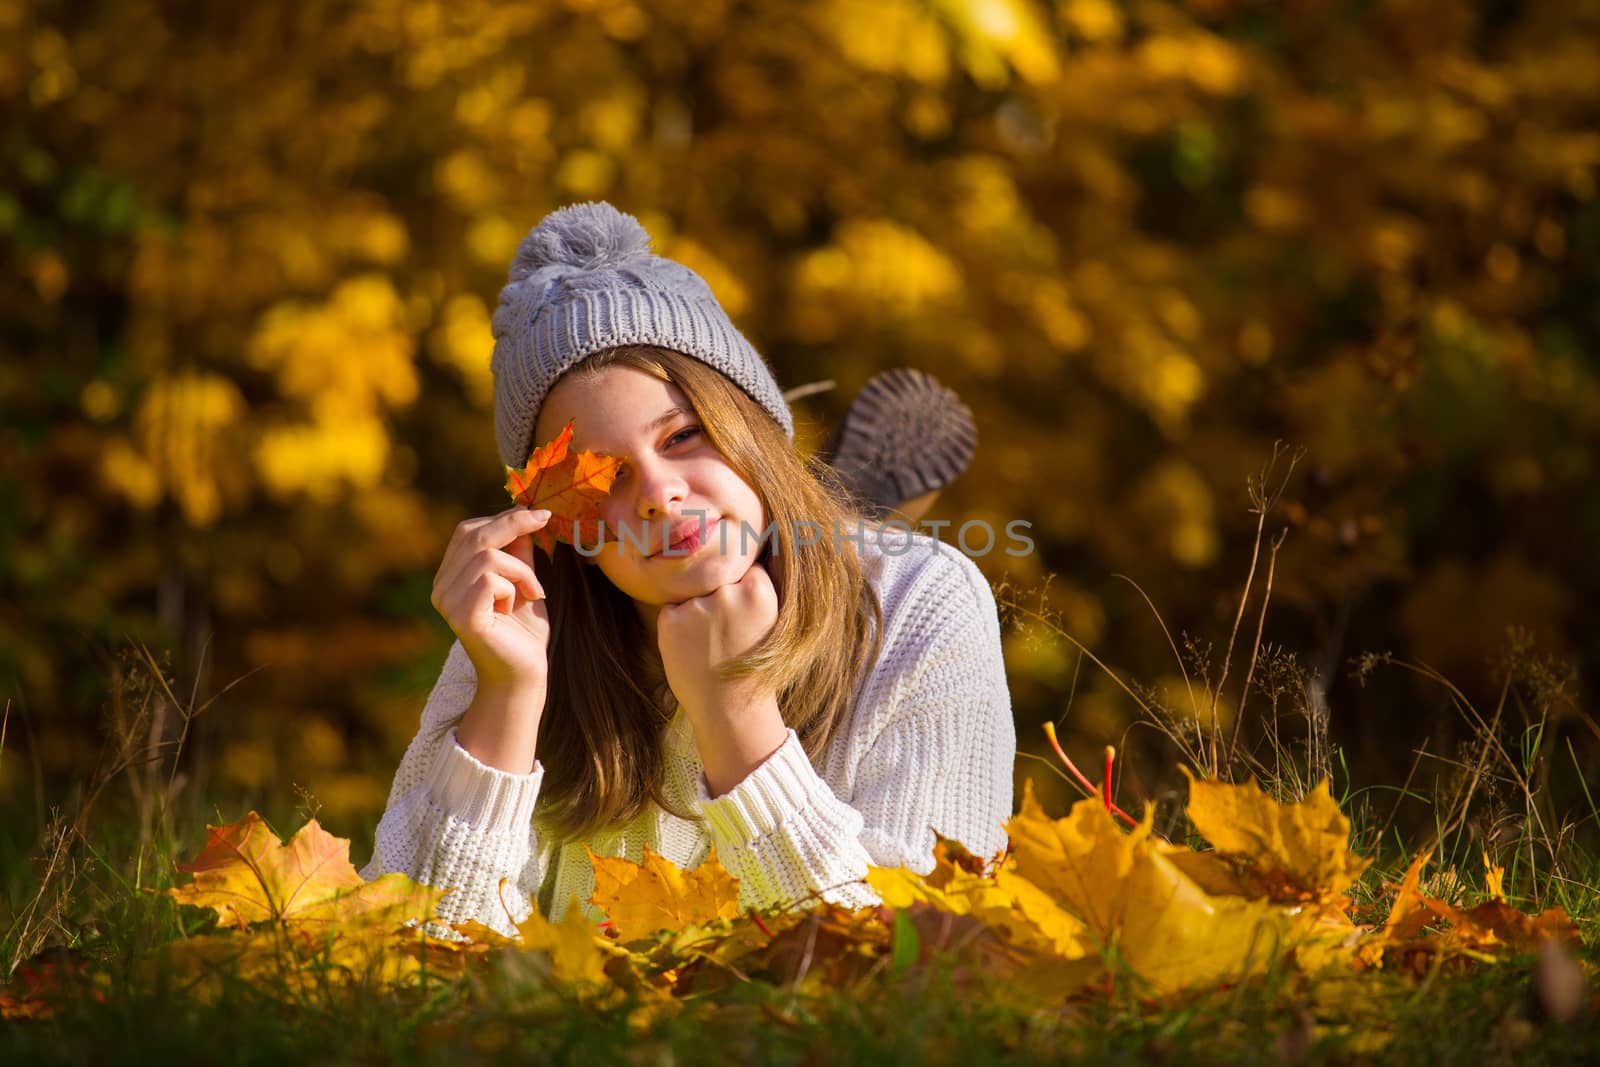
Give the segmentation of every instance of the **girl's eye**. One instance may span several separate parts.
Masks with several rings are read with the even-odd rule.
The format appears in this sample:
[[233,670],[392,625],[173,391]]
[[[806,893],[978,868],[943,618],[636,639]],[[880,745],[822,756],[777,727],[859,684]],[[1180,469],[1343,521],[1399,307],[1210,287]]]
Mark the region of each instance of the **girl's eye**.
[[[670,447],[682,440],[688,439],[689,436],[697,435],[702,432],[700,426],[690,426],[674,434],[667,442],[667,446]],[[628,468],[625,462],[618,470],[614,478],[614,482],[622,479],[626,475]]]

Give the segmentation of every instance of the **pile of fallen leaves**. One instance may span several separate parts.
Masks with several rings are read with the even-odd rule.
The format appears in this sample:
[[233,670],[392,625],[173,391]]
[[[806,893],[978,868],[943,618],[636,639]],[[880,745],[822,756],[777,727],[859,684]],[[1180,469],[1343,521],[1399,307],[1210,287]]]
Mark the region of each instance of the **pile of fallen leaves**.
[[[642,863],[595,856],[595,904],[608,919],[595,927],[574,900],[561,923],[550,923],[535,909],[510,938],[476,922],[445,924],[460,940],[431,936],[426,930],[447,888],[424,887],[397,873],[364,883],[348,859],[349,842],[329,835],[312,819],[284,845],[255,813],[210,831],[206,847],[181,869],[194,880],[165,894],[216,915],[216,931],[171,941],[149,965],[188,976],[189,992],[203,996],[240,979],[297,994],[353,982],[386,988],[509,970],[601,1006],[633,998],[640,1022],[677,1011],[686,1000],[752,981],[780,984],[801,994],[845,991],[886,971],[893,976],[940,958],[955,980],[976,992],[1001,984],[1010,1004],[1044,1011],[1125,983],[1148,996],[1241,982],[1275,967],[1343,974],[1493,960],[1553,943],[1577,945],[1579,931],[1561,908],[1525,915],[1497,897],[1468,910],[1425,896],[1418,889],[1425,856],[1419,856],[1396,891],[1387,924],[1376,928],[1353,922],[1350,890],[1368,863],[1348,849],[1349,827],[1324,782],[1297,804],[1276,804],[1256,786],[1191,780],[1187,819],[1213,848],[1202,851],[1164,840],[1154,832],[1152,812],[1126,830],[1099,798],[1078,802],[1063,819],[1045,814],[1027,785],[1020,812],[1007,822],[1011,848],[996,862],[986,862],[939,838],[931,873],[872,867],[867,878],[885,904],[853,911],[826,903],[740,913],[737,881],[712,857],[688,872],[647,849]],[[52,972],[24,970],[0,998],[5,1016],[47,1016],[61,984]]]

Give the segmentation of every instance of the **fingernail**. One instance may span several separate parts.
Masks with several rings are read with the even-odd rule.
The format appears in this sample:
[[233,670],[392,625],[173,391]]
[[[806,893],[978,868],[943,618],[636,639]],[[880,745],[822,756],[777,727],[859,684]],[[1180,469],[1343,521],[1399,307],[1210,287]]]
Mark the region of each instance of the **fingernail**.
[[550,519],[552,512],[546,509],[540,509],[532,512],[533,515],[536,519],[545,520]]

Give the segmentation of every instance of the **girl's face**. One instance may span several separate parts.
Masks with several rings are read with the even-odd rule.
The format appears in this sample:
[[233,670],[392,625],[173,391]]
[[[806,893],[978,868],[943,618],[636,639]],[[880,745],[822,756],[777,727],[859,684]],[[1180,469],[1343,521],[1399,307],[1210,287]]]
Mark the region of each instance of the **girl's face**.
[[[546,396],[535,427],[535,443],[551,441],[571,419],[575,421],[571,450],[587,450],[624,458],[609,495],[599,504],[607,538],[598,556],[587,557],[652,620],[661,606],[701,596],[742,579],[759,554],[766,516],[755,491],[712,444],[680,388],[629,366],[610,366],[595,375],[566,375]],[[741,523],[749,531],[741,538]]]

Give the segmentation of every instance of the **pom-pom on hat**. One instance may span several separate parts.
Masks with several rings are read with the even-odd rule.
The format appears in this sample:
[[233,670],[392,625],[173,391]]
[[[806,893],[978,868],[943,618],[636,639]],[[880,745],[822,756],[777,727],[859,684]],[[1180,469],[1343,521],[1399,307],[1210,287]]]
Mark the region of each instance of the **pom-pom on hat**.
[[946,487],[968,467],[975,453],[978,436],[972,414],[957,394],[931,375],[912,368],[897,367],[871,378],[848,408],[842,422],[822,451],[848,488],[875,518],[920,495]]
[[523,239],[514,258],[492,322],[496,438],[501,459],[508,466],[522,467],[532,449],[536,418],[545,397],[561,375],[589,356],[606,349],[633,344],[655,345],[691,356],[722,372],[768,411],[792,441],[794,430],[789,408],[766,362],[730,320],[703,279],[684,265],[652,253],[650,236],[637,219],[602,201],[572,205],[550,213]]

